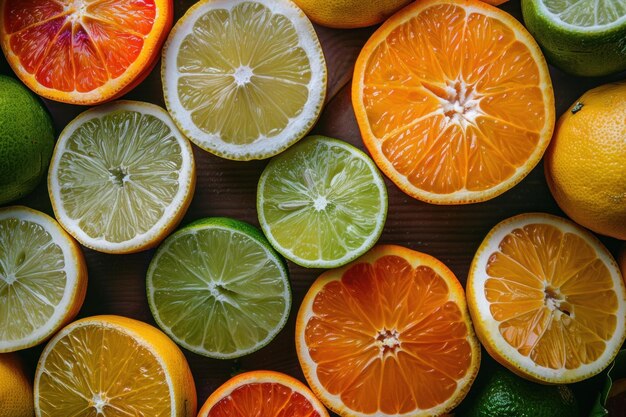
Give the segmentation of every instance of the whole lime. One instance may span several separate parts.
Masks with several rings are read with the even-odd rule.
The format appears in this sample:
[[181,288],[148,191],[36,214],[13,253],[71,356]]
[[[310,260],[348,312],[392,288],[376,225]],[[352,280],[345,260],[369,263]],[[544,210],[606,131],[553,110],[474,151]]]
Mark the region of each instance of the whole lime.
[[19,82],[11,77],[0,75],[0,205],[22,197],[32,191],[46,174],[54,146],[54,130],[50,116],[38,98]]
[[542,385],[524,379],[512,373],[499,365],[494,364],[482,368],[477,379],[468,396],[456,411],[456,415],[466,417],[578,417],[580,413],[573,391],[566,385]]
[[626,1],[570,0],[522,0],[522,9],[525,25],[543,49],[548,62],[571,74],[581,76],[602,76],[612,74],[626,69]]

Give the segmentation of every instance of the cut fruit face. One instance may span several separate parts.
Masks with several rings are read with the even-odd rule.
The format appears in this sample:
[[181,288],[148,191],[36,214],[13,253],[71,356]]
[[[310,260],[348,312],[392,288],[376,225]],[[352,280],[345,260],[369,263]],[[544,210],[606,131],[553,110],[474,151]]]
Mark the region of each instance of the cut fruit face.
[[540,5],[540,9],[544,15],[548,16],[560,26],[579,31],[589,32],[592,31],[605,31],[615,26],[626,24],[626,3],[620,1],[608,2],[600,0],[534,0]]
[[285,325],[291,306],[291,295],[285,263],[258,230],[244,222],[225,218],[208,218],[194,222],[171,235],[159,248],[148,269],[147,278],[148,301],[154,318],[161,328],[180,345],[198,354],[219,359],[237,358],[257,350],[268,344]]
[[462,204],[488,200],[508,190],[524,178],[540,160],[551,138],[555,116],[553,91],[546,63],[537,44],[520,23],[505,12],[476,0],[427,0],[413,3],[393,16],[373,34],[361,52],[356,64],[352,91],[353,105],[364,142],[373,158],[384,173],[404,192],[418,199],[435,204]]
[[367,155],[345,142],[315,135],[296,145],[273,159],[261,175],[257,191],[257,209],[260,223],[267,238],[278,251],[291,261],[306,267],[330,268],[344,265],[364,253],[374,245],[381,233],[385,223],[387,212],[387,193],[383,179],[375,165]]
[[209,397],[199,412],[198,417],[247,417],[251,416],[276,417],[329,417],[328,412],[308,388],[299,381],[292,377],[281,373],[270,371],[252,371],[235,376],[220,387]]
[[301,305],[296,323],[296,344],[299,361],[310,386],[327,407],[345,417],[385,416],[410,417],[440,415],[454,408],[465,396],[477,374],[480,360],[480,348],[472,329],[462,287],[451,271],[434,257],[397,246],[385,245],[376,247],[354,262],[342,268],[325,272],[315,281]]
[[48,180],[50,197],[56,216],[63,227],[85,246],[107,253],[128,253],[140,251],[155,246],[172,231],[184,215],[192,199],[195,185],[195,165],[190,143],[178,130],[164,109],[152,104],[128,101],[119,101],[88,110],[77,117],[61,133],[51,161]]
[[47,339],[75,316],[81,308],[85,295],[87,284],[87,268],[79,245],[60,227],[56,221],[44,213],[21,206],[0,209],[0,352],[9,352],[23,349],[37,345]]
[[159,330],[145,323],[119,316],[95,316],[72,323],[56,335],[46,347],[41,356],[35,376],[35,408],[37,417],[68,416],[82,417],[111,416],[196,417],[196,393],[192,375],[183,353]]
[[172,24],[173,7],[171,0],[1,0],[0,4],[0,37],[2,48],[9,63],[21,80],[37,94],[50,99],[75,104],[94,105],[123,95],[137,84],[147,75],[158,58],[161,47]]
[[319,116],[325,96],[327,72],[322,50],[312,25],[300,9],[289,0],[202,0],[190,9],[174,28],[164,48],[162,73],[165,102],[170,113],[178,126],[195,144],[208,151],[225,158],[238,160],[261,159],[275,155],[305,136]]
[[471,266],[467,285],[468,303],[479,338],[490,354],[503,365],[519,375],[529,379],[546,383],[571,383],[588,378],[600,372],[612,361],[625,339],[626,293],[620,271],[609,253],[593,235],[568,220],[546,214],[523,214],[503,221],[492,229],[479,248]]

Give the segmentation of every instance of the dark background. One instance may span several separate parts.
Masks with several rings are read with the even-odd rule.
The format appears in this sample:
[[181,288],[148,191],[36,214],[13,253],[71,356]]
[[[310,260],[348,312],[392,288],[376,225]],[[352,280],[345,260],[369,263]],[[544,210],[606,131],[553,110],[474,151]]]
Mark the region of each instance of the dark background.
[[[542,212],[563,215],[550,194],[543,175],[543,166],[541,162],[521,183],[499,197],[483,203],[459,206],[436,206],[418,201],[406,195],[386,179],[389,198],[388,217],[380,242],[398,244],[433,255],[451,268],[461,282],[465,282],[471,260],[482,239],[492,227],[500,221],[514,215],[527,212]],[[194,198],[182,224],[207,216],[226,216],[246,221],[258,226],[255,204],[257,181],[267,161],[233,162],[212,155],[194,146],[197,168],[197,185]],[[117,314],[137,319],[155,325],[146,300],[145,287],[145,273],[155,250],[129,255],[107,255],[84,248],[89,274],[87,297],[78,317],[102,314]],[[214,360],[183,350],[195,377],[199,407],[216,388],[239,371],[265,369],[281,371],[305,381],[296,356],[294,330],[297,310],[308,288],[323,270],[307,269],[288,263],[293,295],[293,306],[288,323],[274,341],[259,351],[237,360]],[[364,149],[351,105],[350,84],[353,64],[360,49],[375,28],[352,30],[338,30],[316,27],[329,66],[329,79],[327,103],[320,119],[312,132],[338,138]],[[561,115],[584,91],[601,84],[625,78],[624,74],[606,78],[577,78],[550,67],[556,100],[557,117]],[[145,81],[123,98],[152,102],[164,107],[159,64]],[[67,123],[87,108],[44,100],[52,115],[58,135]],[[32,194],[17,202],[53,215],[45,181]],[[584,409],[588,409],[584,396],[599,390],[600,377],[575,387]],[[20,352],[32,375],[43,345]],[[521,21],[520,0],[512,0],[500,7]],[[176,22],[195,1],[191,0],[174,0]],[[618,240],[599,237],[615,255],[620,245]],[[13,75],[4,58],[0,55],[0,73]]]

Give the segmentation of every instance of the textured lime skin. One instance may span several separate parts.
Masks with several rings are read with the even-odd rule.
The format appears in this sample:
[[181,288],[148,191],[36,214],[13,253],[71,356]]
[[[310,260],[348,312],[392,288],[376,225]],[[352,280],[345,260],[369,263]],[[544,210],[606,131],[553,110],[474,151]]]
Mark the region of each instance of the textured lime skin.
[[578,76],[603,76],[613,74],[626,69],[626,24],[604,31],[594,31],[586,33],[572,31],[557,24],[547,17],[541,14],[539,5],[542,0],[521,0],[524,24],[540,45],[549,63],[553,64],[568,73]]
[[457,411],[457,415],[465,417],[579,417],[580,413],[573,391],[566,385],[543,385],[528,381],[517,376],[499,365],[491,364],[482,369],[474,386],[465,400]]
[[51,157],[55,141],[54,130],[51,119],[47,111],[37,97],[16,80],[6,76],[0,75],[0,204],[4,204],[22,197],[32,191],[46,174]]

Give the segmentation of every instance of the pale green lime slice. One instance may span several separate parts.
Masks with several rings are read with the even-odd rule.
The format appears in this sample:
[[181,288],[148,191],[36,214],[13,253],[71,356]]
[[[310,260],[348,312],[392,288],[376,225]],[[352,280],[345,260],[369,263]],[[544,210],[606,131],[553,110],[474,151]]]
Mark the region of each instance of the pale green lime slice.
[[357,148],[339,140],[313,135],[270,161],[260,178],[257,191],[257,209],[260,223],[265,234],[276,250],[295,263],[304,267],[333,268],[346,264],[364,253],[373,246],[381,234],[387,215],[387,191],[381,175],[372,160]]
[[48,215],[25,207],[15,206],[0,209],[0,352],[9,352],[34,346],[48,338],[76,315],[84,299],[87,282],[87,272],[82,253],[77,243]]
[[184,215],[192,199],[195,185],[195,164],[190,143],[176,127],[165,110],[153,104],[130,101],[118,101],[88,110],[69,123],[60,136],[53,155],[48,178],[50,198],[59,223],[83,245],[99,251],[111,253],[127,253],[140,251],[157,245],[173,230]]
[[210,357],[224,359],[239,357],[255,351],[268,344],[285,325],[291,307],[291,294],[285,264],[259,230],[244,222],[226,218],[208,218],[194,222],[171,235],[159,248],[150,264],[147,274],[147,294],[150,307],[156,321],[162,329],[180,345],[193,352]]
[[578,76],[602,76],[612,74],[626,69],[626,0],[522,0],[522,8],[525,25],[542,48],[548,61],[565,71]]

